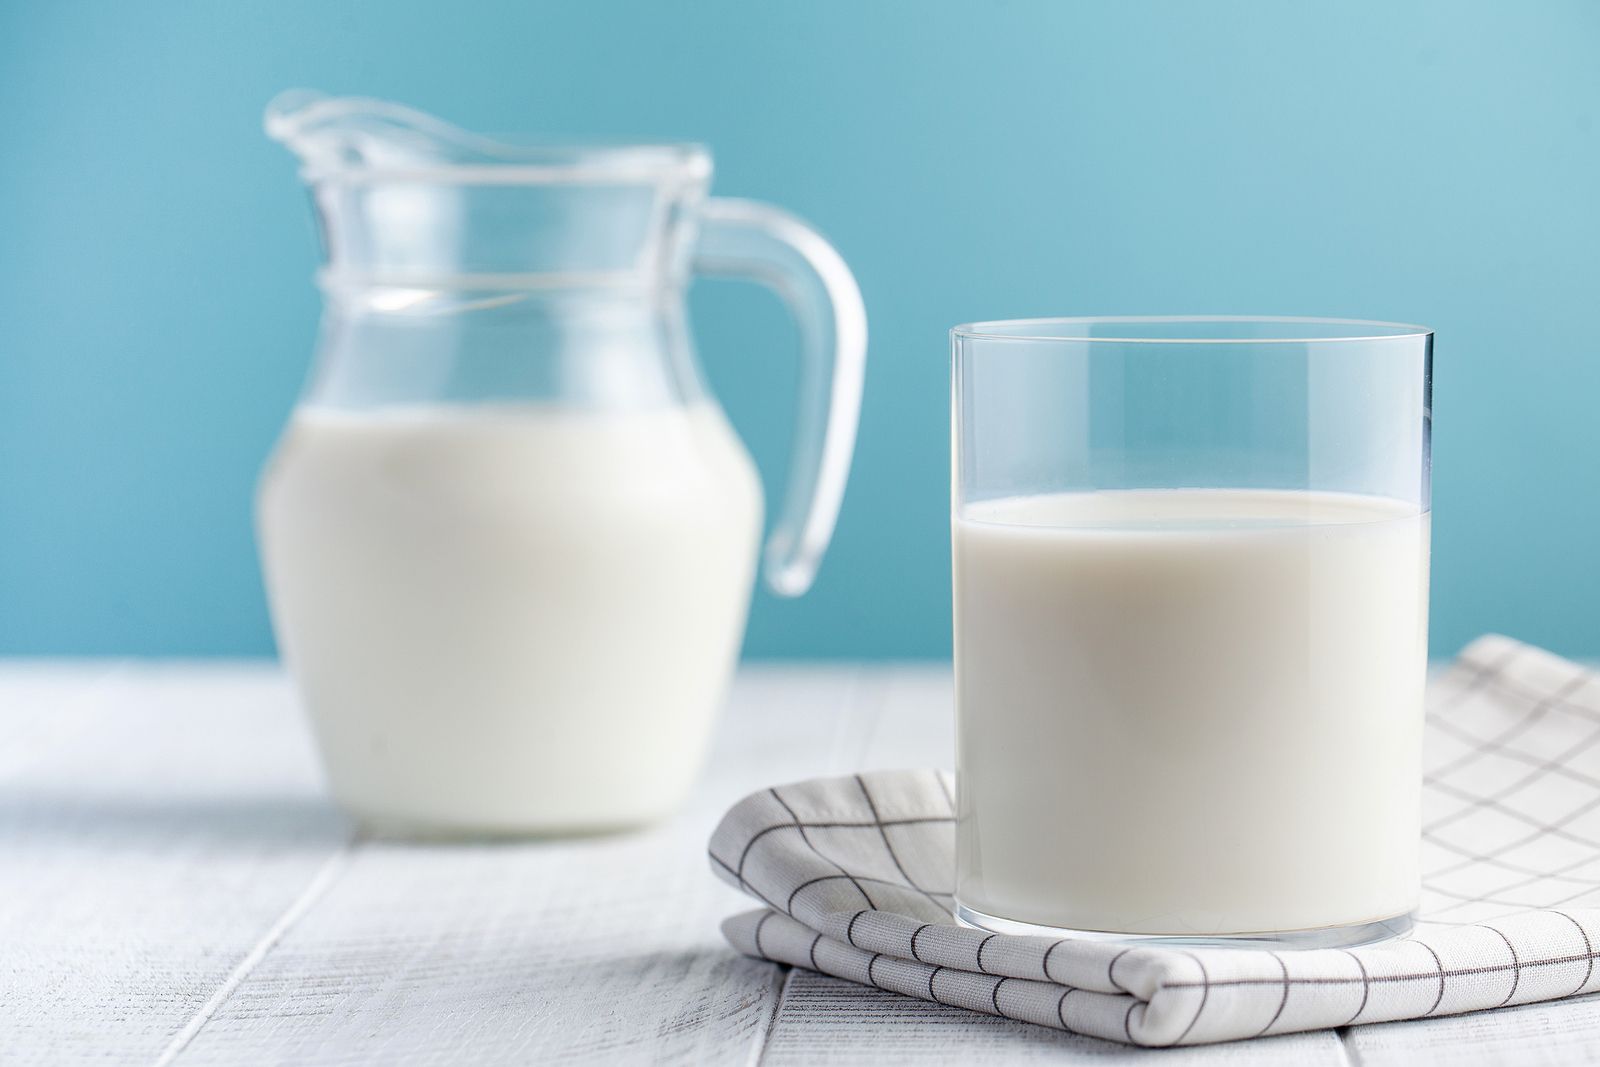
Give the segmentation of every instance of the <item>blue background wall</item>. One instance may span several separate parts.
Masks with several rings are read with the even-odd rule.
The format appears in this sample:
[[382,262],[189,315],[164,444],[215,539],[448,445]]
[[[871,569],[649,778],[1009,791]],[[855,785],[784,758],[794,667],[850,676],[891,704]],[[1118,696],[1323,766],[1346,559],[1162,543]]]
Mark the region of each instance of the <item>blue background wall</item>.
[[[856,471],[835,546],[813,595],[795,604],[758,594],[747,647],[752,655],[932,657],[948,654],[946,327],[973,318],[1095,313],[1273,313],[1395,318],[1437,327],[1434,650],[1444,654],[1491,627],[1572,654],[1600,655],[1600,330],[1600,6],[1592,3],[866,2],[862,0],[645,2],[76,2],[14,0],[0,5],[0,652],[266,653],[271,647],[248,522],[253,479],[305,371],[314,330],[313,231],[289,157],[259,133],[261,105],[286,86],[395,97],[478,129],[706,140],[718,153],[718,192],[771,199],[812,219],[858,271],[873,325],[868,389]],[[708,372],[765,471],[783,469],[795,342],[777,301],[745,286],[704,283],[692,300]]]

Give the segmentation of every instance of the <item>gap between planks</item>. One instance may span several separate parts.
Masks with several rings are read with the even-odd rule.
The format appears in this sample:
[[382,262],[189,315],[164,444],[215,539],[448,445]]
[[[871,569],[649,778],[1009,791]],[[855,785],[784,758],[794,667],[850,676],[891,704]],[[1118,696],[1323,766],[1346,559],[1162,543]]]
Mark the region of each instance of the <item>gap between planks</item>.
[[765,1026],[759,1035],[747,1059],[747,1067],[759,1067],[765,1061],[767,1048],[773,1034],[777,1028],[790,987],[795,977],[795,969],[787,966],[774,965],[775,974],[774,978],[778,979],[778,987],[773,1008]]
[[349,863],[351,856],[362,838],[358,832],[353,834],[325,862],[304,889],[235,967],[209,999],[175,1036],[151,1067],[169,1067],[193,1041],[242,983],[273,949],[333,885]]
[[1350,1027],[1339,1027],[1334,1032],[1340,1054],[1346,1067],[1362,1067],[1362,1061],[1361,1052],[1352,1044]]

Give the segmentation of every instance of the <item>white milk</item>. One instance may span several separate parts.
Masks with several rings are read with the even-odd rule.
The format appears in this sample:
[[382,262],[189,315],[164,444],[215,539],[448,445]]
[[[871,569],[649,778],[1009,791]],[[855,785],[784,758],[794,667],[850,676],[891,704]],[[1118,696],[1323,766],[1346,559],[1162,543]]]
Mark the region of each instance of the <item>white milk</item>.
[[258,521],[280,645],[308,706],[336,798],[369,821],[417,830],[506,832],[603,828],[645,821],[668,811],[688,789],[736,658],[750,593],[761,507],[757,473],[719,411],[709,406],[611,413],[509,405],[405,408],[362,413],[312,407],[297,412],[265,476]]
[[1397,502],[1353,495],[1231,490],[1151,490],[1016,497],[972,504],[954,525],[956,670],[959,717],[958,895],[964,906],[992,916],[1066,929],[1184,935],[1296,930],[1368,922],[1408,913],[1417,904],[1422,710],[1429,552],[1429,516]]

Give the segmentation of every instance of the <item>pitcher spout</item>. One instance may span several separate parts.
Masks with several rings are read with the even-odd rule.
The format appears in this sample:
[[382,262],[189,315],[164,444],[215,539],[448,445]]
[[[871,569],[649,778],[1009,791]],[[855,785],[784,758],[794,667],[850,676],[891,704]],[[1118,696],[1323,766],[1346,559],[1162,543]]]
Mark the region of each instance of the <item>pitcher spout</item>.
[[676,284],[684,269],[690,221],[710,179],[710,155],[695,144],[556,144],[502,140],[468,131],[420,110],[380,99],[330,96],[298,88],[278,95],[265,109],[264,131],[300,158],[302,179],[313,189],[328,262],[322,279],[341,286],[382,284],[423,288],[515,289],[621,283],[635,288]]
[[389,172],[474,163],[489,164],[517,162],[517,149],[469,132],[422,111],[388,101],[359,97],[331,97],[313,90],[295,89],[281,93],[269,103],[264,116],[265,132],[295,153],[302,162],[304,178],[311,182],[351,172]]
[[399,177],[466,184],[536,185],[597,183],[682,185],[706,182],[711,170],[709,153],[699,144],[549,144],[504,141],[466,130],[433,115],[395,102],[363,97],[332,97],[313,90],[293,89],[281,93],[267,105],[263,122],[266,133],[300,157],[304,179],[312,183],[330,178]]

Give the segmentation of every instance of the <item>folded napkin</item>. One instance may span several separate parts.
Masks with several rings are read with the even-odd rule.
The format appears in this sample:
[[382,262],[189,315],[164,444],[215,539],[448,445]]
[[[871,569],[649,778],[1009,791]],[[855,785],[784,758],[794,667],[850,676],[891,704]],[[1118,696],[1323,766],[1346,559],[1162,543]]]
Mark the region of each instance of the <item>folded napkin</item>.
[[951,917],[954,858],[953,777],[942,770],[885,771],[791,784],[748,796],[727,813],[709,843],[713,868],[765,907],[726,920],[723,933],[739,952],[938,1002],[1137,1045],[1187,1045],[1364,1023],[1436,1016],[1579,995],[1600,987],[1600,675],[1542,651],[1493,635],[1479,640],[1430,686],[1424,781],[1423,920],[1411,938],[1362,948],[1287,951],[1161,947],[995,934],[958,926]]

